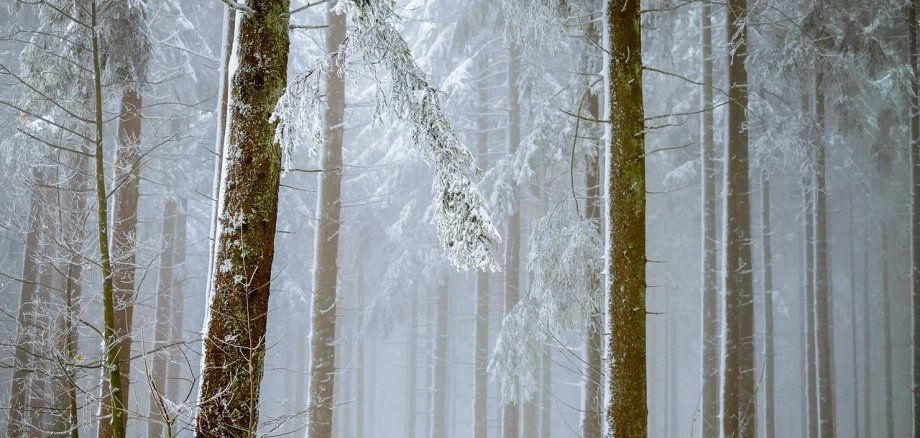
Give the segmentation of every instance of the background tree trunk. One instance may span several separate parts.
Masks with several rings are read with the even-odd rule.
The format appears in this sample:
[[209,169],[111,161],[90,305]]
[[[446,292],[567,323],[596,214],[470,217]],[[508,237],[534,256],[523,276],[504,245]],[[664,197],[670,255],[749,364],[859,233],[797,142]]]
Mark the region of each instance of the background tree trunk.
[[850,329],[852,356],[853,408],[853,420],[854,424],[853,429],[855,438],[860,437],[859,404],[860,398],[858,364],[859,360],[858,347],[858,322],[856,317],[858,305],[857,301],[856,284],[855,238],[855,221],[853,205],[853,188],[851,183],[848,187],[848,196],[849,218],[848,222],[849,228],[849,234],[850,288],[851,296],[850,317],[851,325]]
[[407,347],[407,370],[406,419],[406,424],[407,438],[415,438],[416,431],[417,409],[417,381],[418,333],[419,329],[418,318],[418,298],[416,289],[413,286],[410,301],[410,310],[408,330],[409,339]]
[[764,430],[766,438],[773,438],[775,434],[774,409],[774,353],[773,288],[772,257],[772,232],[770,222],[770,182],[766,168],[761,168],[760,174],[761,178],[762,246],[763,274],[764,310],[764,379],[763,383],[764,399],[764,411],[765,419]]
[[431,438],[445,438],[447,434],[447,414],[448,392],[447,382],[448,348],[449,336],[448,332],[449,322],[449,276],[445,275],[443,282],[439,287],[437,299],[437,314],[434,356],[434,373],[432,383],[433,397],[432,408],[433,420],[430,432]]
[[[311,373],[308,415],[308,438],[328,438],[332,434],[335,381],[336,339],[336,312],[339,239],[341,207],[340,200],[341,192],[343,126],[345,105],[344,78],[337,68],[326,76],[327,107],[325,113],[325,140],[322,151],[317,208],[319,215],[315,237],[315,255],[311,328]],[[346,16],[333,12],[330,6],[327,16],[326,50],[331,54],[337,52],[345,37],[346,27]],[[330,65],[338,66],[339,55],[335,54]]]
[[805,211],[805,278],[806,341],[805,345],[806,351],[806,382],[808,422],[808,437],[818,437],[818,403],[816,355],[815,307],[814,264],[814,203],[811,183],[807,177],[804,183]]
[[152,364],[147,377],[150,387],[150,396],[147,432],[147,437],[162,437],[163,433],[164,415],[170,414],[163,411],[161,407],[166,397],[167,379],[167,362],[168,354],[166,347],[171,340],[170,322],[172,306],[172,286],[174,282],[173,273],[176,248],[175,236],[176,232],[176,202],[172,198],[165,201],[162,225],[162,250],[160,261],[154,332],[154,350]]
[[[582,426],[583,438],[600,438],[602,433],[603,411],[604,396],[603,391],[603,365],[602,361],[603,347],[603,338],[602,333],[604,321],[600,309],[592,309],[592,314],[587,325],[585,373]],[[597,154],[588,159],[586,173],[586,219],[595,222],[599,233],[602,225],[601,209],[602,205],[599,155],[602,149],[602,145],[598,144]],[[600,96],[589,96],[588,107],[589,116],[595,119],[600,119]],[[601,283],[601,272],[595,272],[593,280],[598,287]]]
[[888,229],[887,222],[883,219],[881,242],[882,276],[882,290],[884,334],[883,356],[885,395],[885,436],[890,438],[894,437],[893,381],[892,368],[892,357],[891,302],[891,296],[889,266]]
[[288,18],[289,0],[261,0],[250,4],[254,12],[241,17],[238,55],[240,66],[233,77],[232,99],[239,104],[231,106],[230,125],[223,189],[220,234],[213,278],[214,287],[204,347],[204,364],[195,434],[201,438],[249,435],[254,434],[258,423],[259,386],[263,372],[265,344],[264,340],[271,278],[281,165],[281,150],[274,142],[274,126],[269,119],[286,84],[289,38]]
[[[512,310],[519,300],[520,278],[520,212],[519,191],[515,183],[513,191],[513,200],[507,222],[505,257],[505,287],[504,314],[508,315]],[[515,154],[519,146],[521,134],[520,86],[519,82],[520,66],[520,50],[513,42],[509,48],[508,65],[508,103],[509,107],[508,144],[508,153],[509,157]],[[503,403],[502,422],[502,438],[516,438],[520,437],[519,407],[516,402]]]
[[645,169],[644,110],[642,88],[642,58],[640,6],[638,1],[623,2],[607,0],[607,18],[610,55],[608,64],[610,121],[612,129],[610,135],[608,181],[608,224],[607,229],[609,245],[607,276],[608,307],[610,326],[608,368],[608,391],[610,400],[607,415],[609,433],[619,438],[645,437],[648,433],[647,419],[646,334]]
[[920,6],[920,2],[912,0],[908,8],[909,50],[911,74],[910,113],[910,134],[911,216],[911,270],[912,332],[911,337],[912,377],[913,433],[914,437],[920,437],[920,55],[917,48],[917,31],[918,23],[917,11]]
[[864,225],[863,230],[863,291],[862,322],[864,334],[863,337],[863,357],[865,366],[863,372],[864,424],[863,435],[867,438],[872,438],[872,395],[871,372],[872,364],[871,341],[870,293],[869,270],[869,258],[870,254],[869,247],[868,233]]
[[[175,248],[173,278],[179,280],[174,282],[171,288],[171,296],[170,339],[174,342],[179,343],[183,342],[184,320],[184,301],[185,295],[183,286],[187,273],[185,266],[188,240],[187,235],[188,205],[187,199],[183,198],[178,201],[175,225]],[[186,388],[188,384],[188,378],[183,378],[183,370],[186,366],[177,359],[169,361],[167,365],[166,397],[174,401],[184,400],[190,388]]]
[[[489,273],[484,271],[476,271],[476,290],[474,366],[474,379],[473,438],[487,438],[488,432],[488,376],[487,369],[489,357],[489,303],[490,299],[489,278]],[[488,169],[488,142],[489,116],[488,93],[487,69],[489,58],[485,55],[481,55],[478,62],[479,78],[477,83],[478,99],[476,121],[476,138],[479,155],[479,165],[483,170]]]

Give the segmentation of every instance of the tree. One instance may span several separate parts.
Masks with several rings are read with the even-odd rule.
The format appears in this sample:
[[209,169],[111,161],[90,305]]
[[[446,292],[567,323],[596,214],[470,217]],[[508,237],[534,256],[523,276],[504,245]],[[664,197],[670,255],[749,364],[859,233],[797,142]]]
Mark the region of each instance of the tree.
[[772,232],[770,221],[770,182],[767,170],[762,167],[760,171],[761,193],[761,224],[764,304],[763,302],[764,322],[764,375],[763,379],[764,403],[764,413],[765,419],[764,430],[767,438],[771,438],[775,436],[774,390],[775,386],[774,347],[773,291]]
[[910,98],[910,141],[911,209],[911,252],[912,256],[911,273],[912,325],[912,374],[913,436],[920,436],[920,55],[917,48],[918,9],[920,9],[920,2],[912,0],[908,7],[909,62],[911,71],[910,80],[911,89]]
[[[475,316],[476,320],[475,329],[474,366],[474,404],[473,408],[474,438],[487,438],[488,430],[488,380],[487,371],[489,347],[489,303],[490,299],[489,272],[477,272],[476,277]],[[478,62],[480,80],[477,84],[478,100],[476,121],[477,141],[479,157],[479,166],[484,169],[488,168],[487,156],[488,150],[489,130],[487,81],[485,79],[489,57],[481,55]]]
[[609,120],[612,128],[608,148],[608,182],[607,229],[609,245],[607,273],[608,313],[611,333],[608,348],[608,382],[609,404],[607,412],[608,433],[618,437],[647,437],[646,358],[646,321],[645,184],[644,111],[642,83],[642,56],[640,6],[639,1],[619,2],[607,0],[608,47],[610,54],[607,72],[609,79],[608,100],[610,109]]
[[204,350],[202,377],[195,434],[202,437],[245,436],[255,434],[258,421],[259,384],[263,373],[265,344],[264,339],[269,299],[281,166],[281,149],[274,141],[276,122],[268,121],[287,83],[289,0],[259,0],[251,3],[241,14],[237,52],[239,66],[234,74],[231,90],[232,102],[229,117],[229,134],[224,157],[226,173],[222,177],[220,221],[212,284]]
[[166,427],[167,437],[173,437],[172,424],[170,414],[166,409],[167,367],[167,354],[166,349],[172,337],[170,326],[174,304],[173,288],[174,280],[173,272],[176,262],[176,200],[170,199],[165,202],[162,224],[162,253],[160,261],[156,306],[153,361],[147,377],[150,384],[150,398],[147,431],[147,437],[162,437],[164,423]]
[[436,326],[433,357],[434,363],[434,371],[431,385],[433,396],[431,410],[433,417],[429,436],[433,438],[445,438],[447,434],[447,407],[449,390],[447,384],[448,358],[448,346],[449,336],[448,332],[449,322],[449,301],[450,283],[449,276],[446,276],[438,288],[436,311]]

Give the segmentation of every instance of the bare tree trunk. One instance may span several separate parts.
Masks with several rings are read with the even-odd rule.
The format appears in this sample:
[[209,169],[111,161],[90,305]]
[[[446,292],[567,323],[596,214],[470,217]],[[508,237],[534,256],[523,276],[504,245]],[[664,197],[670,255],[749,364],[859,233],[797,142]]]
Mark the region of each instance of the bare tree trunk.
[[702,224],[703,245],[702,250],[702,366],[702,380],[701,425],[703,438],[717,438],[719,433],[719,419],[720,337],[721,323],[719,315],[719,297],[717,281],[717,252],[716,219],[717,200],[715,191],[717,166],[715,158],[713,100],[713,77],[711,5],[710,1],[703,1],[701,13],[701,52],[703,84],[702,93],[701,148],[701,164],[703,189],[702,198],[703,219]]
[[[136,232],[139,190],[140,154],[139,148],[142,124],[141,106],[142,100],[138,92],[133,90],[127,90],[122,94],[121,110],[119,118],[114,181],[117,188],[115,192],[115,207],[112,240],[112,253],[115,318],[115,334],[118,339],[117,357],[120,363],[121,388],[120,388],[123,406],[127,407],[129,399],[131,343],[131,333],[135,292],[135,266]],[[111,438],[115,436],[111,424],[107,419],[111,414],[113,403],[108,386],[103,382],[102,394],[103,398],[99,429],[99,438]],[[127,416],[124,415],[122,428],[126,428]]]
[[169,198],[165,203],[162,225],[162,250],[160,261],[154,332],[154,350],[152,364],[147,377],[150,389],[149,411],[147,425],[147,437],[162,437],[164,422],[168,423],[169,412],[164,410],[167,384],[167,363],[168,353],[166,349],[169,342],[173,341],[171,337],[170,322],[172,306],[172,287],[174,283],[173,274],[176,245],[175,239],[176,221],[176,201]]
[[[832,310],[830,303],[827,216],[827,188],[825,172],[825,141],[821,137],[817,143],[815,162],[815,252],[816,322],[818,366],[819,412],[820,434],[821,438],[831,438],[835,437],[834,426],[833,361]],[[819,132],[823,133],[825,110],[822,67],[818,66],[815,81],[815,114],[820,127]]]
[[355,369],[356,375],[356,420],[355,422],[357,438],[364,438],[365,434],[365,415],[366,401],[365,378],[366,370],[365,351],[366,347],[365,342],[365,335],[361,329],[364,318],[365,312],[364,296],[366,292],[364,285],[364,259],[359,259],[357,268],[356,287],[357,317],[355,322],[356,350],[356,365]]
[[[10,393],[10,409],[6,433],[8,437],[17,438],[28,435],[29,425],[23,420],[30,417],[29,396],[29,383],[32,378],[34,339],[35,298],[39,277],[39,250],[41,238],[40,227],[42,204],[40,188],[35,188],[31,196],[20,287],[20,299],[17,318],[17,333]],[[39,185],[43,184],[45,179],[43,172],[33,171]]]
[[552,351],[549,344],[544,344],[542,360],[543,367],[542,372],[541,399],[541,417],[540,438],[550,438],[551,434],[552,414],[551,407],[552,381]]
[[406,424],[407,438],[415,438],[416,434],[417,406],[417,381],[418,333],[419,329],[418,318],[418,298],[416,289],[413,286],[410,301],[410,312],[408,330],[409,339],[407,347],[407,373],[406,416]]
[[433,438],[445,438],[447,434],[447,413],[448,391],[447,383],[448,345],[449,337],[448,333],[449,321],[449,276],[445,275],[443,282],[439,288],[437,300],[437,314],[434,356],[434,373],[432,383],[433,396],[432,407],[433,419],[429,436]]
[[860,396],[858,373],[858,334],[856,312],[858,307],[856,289],[855,235],[853,201],[853,191],[852,184],[848,187],[849,227],[849,248],[851,304],[850,308],[851,326],[852,371],[853,393],[853,420],[854,424],[853,431],[856,438],[860,437],[859,404]]
[[[171,310],[170,339],[174,342],[179,343],[183,342],[184,320],[184,299],[185,295],[183,286],[187,272],[185,268],[187,241],[187,222],[188,214],[187,199],[179,199],[176,215],[175,230],[174,280],[171,290]],[[175,401],[182,401],[187,396],[189,388],[183,388],[189,379],[183,379],[182,372],[185,367],[177,358],[167,363],[166,382],[166,395],[168,399]]]
[[610,125],[617,128],[610,131],[608,181],[608,238],[607,270],[608,318],[610,322],[608,387],[609,401],[607,420],[609,433],[619,438],[646,437],[648,433],[646,358],[646,259],[645,243],[646,195],[645,177],[644,106],[642,90],[641,27],[639,2],[623,2],[607,0],[608,45],[610,52],[609,63],[606,67],[609,80]]
[[869,278],[869,246],[868,233],[864,225],[863,230],[863,298],[862,302],[863,346],[864,369],[863,374],[864,422],[864,426],[863,435],[867,438],[872,438],[872,396],[871,373],[872,364],[871,345],[870,289]]
[[[317,204],[319,215],[315,238],[314,291],[313,297],[311,327],[311,373],[308,418],[308,438],[330,437],[332,432],[336,350],[336,312],[339,238],[341,209],[340,198],[341,192],[343,125],[345,105],[344,88],[344,78],[336,67],[335,71],[328,73],[326,81],[327,106],[325,114],[325,141],[323,145]],[[329,54],[337,52],[345,37],[346,27],[346,15],[334,13],[331,7],[327,13],[328,26],[326,37],[326,49]],[[339,54],[335,54],[331,65],[337,66]]]
[[258,424],[259,387],[264,368],[265,334],[274,246],[281,164],[281,150],[273,141],[275,128],[269,119],[286,84],[289,37],[288,20],[289,0],[261,0],[249,3],[252,13],[242,14],[238,53],[240,66],[233,77],[232,100],[238,104],[231,106],[229,139],[226,146],[221,223],[212,282],[213,286],[204,349],[204,363],[196,428],[197,437],[253,436]]
[[818,410],[816,354],[815,310],[814,261],[814,206],[813,193],[810,182],[807,178],[804,183],[805,209],[805,265],[806,279],[805,283],[806,339],[805,347],[806,351],[806,382],[808,422],[808,437],[817,437],[818,431]]
[[910,125],[911,207],[911,266],[912,334],[911,339],[912,371],[913,436],[920,437],[920,55],[917,48],[917,31],[918,23],[917,11],[920,6],[920,2],[912,0],[908,8],[909,50],[911,71],[910,116]]
[[[30,406],[32,415],[30,422],[33,428],[31,436],[37,437],[46,434],[49,427],[49,421],[51,405],[51,397],[54,393],[53,382],[49,379],[52,375],[51,362],[54,352],[55,345],[51,342],[51,315],[52,311],[51,292],[54,287],[55,268],[52,264],[54,260],[53,238],[47,238],[40,248],[42,261],[39,271],[39,286],[35,301],[35,316],[34,320],[36,333],[35,340],[34,377],[31,388]],[[49,193],[53,190],[49,187],[45,192],[43,222],[42,228],[48,234],[53,229],[51,208],[55,199]],[[56,181],[51,180],[49,185],[55,185]]]
[[[504,314],[508,315],[517,303],[519,299],[520,277],[519,267],[520,261],[520,231],[519,192],[515,184],[514,199],[508,219],[507,225],[505,255],[506,264],[505,281]],[[519,81],[520,67],[520,49],[512,42],[508,57],[508,76],[507,80],[509,113],[508,138],[508,152],[510,157],[515,154],[520,142],[521,117]],[[502,422],[502,438],[516,438],[520,437],[519,407],[516,402],[503,403]]]
[[730,0],[728,4],[727,25],[727,36],[734,49],[729,57],[729,101],[733,102],[728,108],[728,139],[725,158],[726,179],[725,198],[726,225],[725,238],[725,301],[723,316],[725,320],[725,360],[723,386],[723,437],[753,438],[756,430],[756,397],[754,371],[753,325],[753,296],[751,240],[751,217],[748,138],[746,123],[748,75],[745,63],[747,52],[747,0]]
[[[586,355],[584,376],[582,430],[583,438],[601,438],[602,430],[604,397],[603,392],[603,365],[602,361],[603,347],[603,338],[602,333],[604,321],[601,309],[593,309],[587,326],[586,345]],[[600,233],[602,221],[601,210],[602,205],[599,155],[603,149],[603,145],[597,144],[598,149],[597,154],[588,159],[586,173],[586,218],[595,223]],[[600,119],[600,96],[590,96],[588,103],[588,111],[591,118]],[[601,272],[594,272],[592,280],[594,284],[599,286],[601,282]]]
[[883,315],[884,330],[883,361],[885,379],[884,383],[885,387],[885,421],[886,419],[885,436],[890,438],[894,436],[893,392],[892,357],[891,302],[890,298],[891,294],[890,284],[889,267],[888,228],[886,221],[883,220],[881,257],[882,259],[882,283]]
[[766,438],[773,438],[775,434],[774,409],[774,346],[773,291],[772,252],[772,231],[770,223],[770,182],[766,168],[761,168],[760,177],[761,175],[762,249],[763,271],[764,313],[764,379],[763,386],[765,403],[764,408],[765,420],[764,429]]
[[[489,303],[490,299],[489,278],[489,272],[477,271],[476,276],[476,290],[474,366],[474,379],[473,438],[488,438],[488,376],[487,371],[489,351]],[[488,152],[489,107],[486,75],[489,58],[485,55],[481,55],[478,64],[478,95],[476,123],[477,141],[479,156],[479,165],[483,170],[489,167],[487,156]]]

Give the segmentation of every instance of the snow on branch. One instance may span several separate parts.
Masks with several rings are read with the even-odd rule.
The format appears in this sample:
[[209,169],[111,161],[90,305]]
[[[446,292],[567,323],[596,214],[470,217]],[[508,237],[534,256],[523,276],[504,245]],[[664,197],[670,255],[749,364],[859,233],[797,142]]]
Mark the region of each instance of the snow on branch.
[[[500,270],[494,255],[494,245],[502,240],[485,207],[485,201],[473,179],[481,173],[469,151],[457,137],[442,107],[441,93],[430,85],[424,73],[415,61],[406,42],[389,21],[394,15],[387,2],[352,0],[339,2],[335,8],[340,13],[346,13],[353,18],[355,26],[339,50],[340,68],[346,68],[345,60],[353,51],[367,69],[380,65],[386,70],[390,85],[388,99],[378,92],[378,114],[385,114],[408,123],[412,129],[412,136],[417,148],[434,170],[433,190],[438,239],[450,262],[459,269]],[[276,139],[284,150],[291,151],[308,132],[318,141],[321,126],[317,125],[319,94],[316,73],[308,73],[292,82],[279,102],[272,119],[277,122]],[[322,72],[330,71],[328,59]]]

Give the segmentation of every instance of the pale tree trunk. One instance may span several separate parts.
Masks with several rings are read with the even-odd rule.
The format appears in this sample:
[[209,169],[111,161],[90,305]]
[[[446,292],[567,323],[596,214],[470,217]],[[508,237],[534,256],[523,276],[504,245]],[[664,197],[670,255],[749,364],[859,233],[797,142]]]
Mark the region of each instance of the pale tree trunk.
[[[476,271],[476,288],[474,370],[473,438],[488,438],[488,378],[487,371],[489,351],[489,303],[490,299],[489,278],[489,273],[484,271]],[[488,97],[486,74],[489,61],[487,55],[482,55],[478,62],[478,79],[477,83],[478,93],[476,124],[476,138],[479,155],[479,167],[486,170],[489,164],[487,159],[489,134]]]
[[432,382],[433,397],[432,404],[432,411],[433,419],[429,436],[433,438],[445,438],[447,434],[447,413],[448,391],[447,383],[448,345],[449,337],[448,330],[449,324],[449,276],[445,276],[438,290],[434,358],[434,372]]
[[832,311],[829,282],[828,244],[826,164],[826,148],[823,136],[825,111],[822,68],[818,66],[815,81],[815,111],[821,137],[817,143],[815,170],[815,270],[815,299],[818,367],[819,411],[819,430],[821,438],[832,438],[836,435],[834,431],[834,417],[833,360]]
[[849,227],[849,250],[850,272],[850,281],[851,303],[850,307],[852,363],[853,407],[853,420],[854,424],[853,431],[856,438],[860,437],[859,405],[860,395],[858,373],[858,334],[856,313],[858,308],[856,289],[855,235],[853,201],[853,190],[852,184],[848,187]]
[[[603,365],[602,361],[603,347],[603,338],[602,333],[604,321],[600,309],[591,309],[592,313],[587,326],[586,343],[585,347],[586,353],[583,394],[582,434],[583,438],[600,438],[602,431],[604,397],[603,392]],[[595,223],[600,233],[602,224],[601,209],[602,204],[599,156],[602,150],[602,145],[597,144],[597,154],[588,159],[586,171],[586,218]],[[589,96],[588,107],[589,116],[595,119],[600,119],[600,96]],[[593,272],[592,277],[593,284],[599,286],[601,282],[601,272]]]
[[703,239],[702,254],[702,377],[701,425],[703,438],[717,438],[719,433],[719,421],[720,335],[721,325],[719,313],[719,296],[717,282],[717,257],[716,212],[717,207],[716,186],[717,163],[715,158],[713,100],[713,78],[711,4],[708,0],[702,2],[701,19],[701,51],[703,86],[702,93],[701,147],[702,192],[702,235]]
[[645,216],[646,208],[644,118],[640,6],[638,1],[623,2],[607,0],[609,63],[606,67],[609,80],[608,94],[611,126],[608,155],[608,235],[607,274],[608,316],[610,327],[608,354],[608,383],[609,405],[606,413],[609,433],[619,438],[646,437],[648,433],[646,358],[646,287]]
[[234,74],[232,100],[238,104],[231,107],[224,180],[220,229],[213,276],[209,318],[204,343],[204,362],[196,427],[196,437],[253,436],[258,424],[259,387],[264,368],[265,333],[271,278],[281,165],[281,148],[273,141],[275,126],[269,119],[286,84],[289,38],[288,20],[289,0],[260,0],[248,2],[252,13],[242,15],[238,51],[240,67]]
[[751,223],[748,132],[745,126],[748,97],[748,76],[745,64],[747,52],[747,0],[729,0],[726,20],[729,43],[734,45],[734,50],[729,57],[728,98],[732,104],[728,106],[728,132],[725,159],[725,223],[725,304],[722,309],[725,325],[722,433],[724,437],[753,438],[756,430],[756,397],[754,371],[753,319],[753,298],[751,234]]
[[[176,201],[169,198],[165,203],[162,224],[162,249],[160,261],[154,332],[154,350],[152,364],[147,377],[150,389],[149,411],[147,425],[147,437],[162,437],[164,423],[169,428],[169,413],[165,408],[165,404],[167,381],[167,362],[168,354],[166,347],[171,340],[170,322],[172,306],[172,287],[174,283],[173,273],[176,247],[175,243]],[[170,432],[167,437],[172,437]]]
[[408,329],[408,334],[409,338],[407,348],[407,378],[406,409],[406,426],[407,438],[415,438],[416,434],[417,406],[417,384],[418,332],[419,328],[418,319],[418,298],[416,289],[413,286],[410,301],[410,311]]
[[[131,333],[135,295],[135,265],[136,233],[139,191],[140,155],[140,140],[142,125],[141,105],[143,100],[137,91],[127,89],[122,96],[118,128],[114,183],[116,187],[115,195],[112,242],[111,246],[113,270],[115,333],[118,339],[117,355],[120,363],[121,389],[122,405],[127,407],[129,402],[131,339]],[[103,438],[111,438],[115,436],[109,418],[113,404],[108,385],[103,380],[102,405],[98,437]],[[124,415],[122,428],[126,428],[127,416]]]
[[[308,413],[308,438],[328,438],[332,435],[336,353],[336,310],[339,239],[341,209],[340,198],[341,193],[343,126],[345,105],[344,88],[344,78],[338,70],[339,54],[334,54],[330,65],[337,66],[327,76],[326,82],[325,139],[321,154],[321,172],[319,176],[319,194],[317,201],[318,220],[315,237],[315,251],[311,329],[311,356],[310,391]],[[346,15],[336,13],[330,8],[327,13],[326,51],[331,54],[337,52],[345,37],[346,27]]]
[[356,405],[355,436],[358,438],[364,438],[365,434],[365,413],[366,403],[365,376],[366,372],[365,349],[365,335],[362,330],[362,323],[364,319],[365,311],[364,296],[366,292],[364,285],[364,259],[359,259],[357,268],[356,287],[356,307],[358,316],[355,321],[356,347],[356,364],[355,368],[356,378]]
[[[517,303],[519,299],[520,277],[519,267],[520,261],[520,230],[519,191],[516,184],[513,190],[514,205],[510,206],[511,210],[507,220],[505,259],[506,264],[505,281],[504,314],[508,315]],[[520,63],[520,50],[513,42],[509,50],[508,63],[508,76],[507,80],[509,113],[508,138],[508,155],[513,156],[516,152],[520,142],[521,128],[520,93],[519,85]],[[520,437],[519,407],[516,402],[503,403],[502,420],[502,438],[516,438]]]
[[763,378],[764,404],[764,413],[765,417],[764,430],[766,438],[773,438],[775,434],[774,408],[774,340],[773,300],[772,231],[770,223],[770,182],[767,170],[762,167],[760,174],[761,178],[762,248],[764,308],[764,374]]
[[[17,333],[10,393],[9,414],[6,435],[12,438],[27,436],[29,432],[29,425],[23,421],[30,418],[29,395],[29,383],[33,378],[34,337],[35,299],[39,277],[39,249],[41,242],[40,223],[42,207],[41,191],[35,187],[31,197],[20,287],[20,299],[17,317]],[[38,185],[44,184],[44,172],[34,171]]]
[[552,383],[552,352],[550,344],[546,343],[543,348],[542,363],[541,407],[541,415],[540,438],[550,438],[551,434],[552,416],[551,405]]
[[885,436],[890,438],[894,436],[893,392],[892,341],[891,318],[891,295],[889,269],[888,226],[887,221],[883,220],[881,236],[882,282],[883,316],[884,331],[883,356],[885,399]]
[[908,8],[909,48],[911,74],[910,113],[910,135],[911,214],[911,266],[912,334],[911,338],[912,376],[913,432],[914,437],[920,437],[920,55],[917,48],[917,11],[920,6],[920,2],[912,0]]
[[863,290],[862,309],[863,341],[863,359],[864,363],[863,378],[864,420],[863,436],[867,438],[871,438],[872,426],[872,396],[871,373],[872,364],[871,345],[871,338],[870,295],[869,268],[869,258],[870,254],[869,247],[868,233],[864,225],[863,230]]
[[[172,303],[170,323],[170,339],[174,342],[179,343],[183,342],[184,320],[184,299],[185,295],[183,286],[187,273],[185,268],[187,241],[187,220],[188,216],[187,199],[182,198],[177,207],[175,227],[175,242],[174,269],[173,274],[175,281],[171,288]],[[183,371],[187,366],[177,358],[167,363],[166,380],[166,395],[168,399],[175,401],[181,401],[188,395],[188,378],[183,378]]]
[[805,253],[805,298],[806,328],[805,332],[806,366],[804,370],[806,375],[807,409],[808,437],[817,437],[818,431],[818,407],[817,386],[815,312],[814,259],[814,201],[810,178],[806,178],[804,184],[805,210],[805,237],[804,241]]
[[[32,436],[40,436],[46,434],[49,424],[51,395],[54,393],[53,382],[49,381],[54,345],[50,342],[51,336],[50,314],[52,310],[51,294],[54,287],[55,268],[52,264],[54,259],[53,238],[47,238],[40,248],[42,252],[39,279],[39,286],[35,302],[35,328],[37,332],[36,339],[34,377],[31,388],[32,394],[29,401],[32,415],[31,423],[33,428]],[[45,193],[43,223],[42,227],[46,234],[52,231],[52,213],[49,211],[53,205],[53,198],[48,194],[53,190],[49,188]]]

